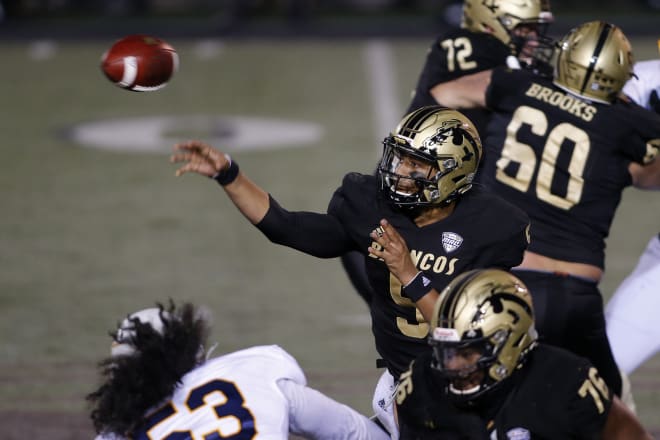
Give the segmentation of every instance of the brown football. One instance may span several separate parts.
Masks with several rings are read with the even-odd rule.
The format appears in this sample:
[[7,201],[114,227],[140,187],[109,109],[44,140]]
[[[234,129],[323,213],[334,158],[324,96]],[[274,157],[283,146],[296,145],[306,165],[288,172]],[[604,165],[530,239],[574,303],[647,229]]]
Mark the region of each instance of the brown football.
[[176,50],[163,40],[148,35],[129,35],[115,42],[108,51],[104,53],[101,59],[101,68],[106,77],[113,83],[122,88],[133,91],[153,91],[161,89],[166,85],[178,68],[178,56]]

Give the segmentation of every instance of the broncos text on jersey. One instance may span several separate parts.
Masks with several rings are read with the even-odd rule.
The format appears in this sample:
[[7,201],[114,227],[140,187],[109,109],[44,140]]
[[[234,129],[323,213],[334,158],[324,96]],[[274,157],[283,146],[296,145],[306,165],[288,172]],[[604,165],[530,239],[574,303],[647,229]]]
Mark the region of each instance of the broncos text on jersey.
[[[423,271],[437,291],[441,291],[455,276],[469,269],[494,267],[508,269],[520,263],[528,243],[528,217],[524,212],[501,198],[478,187],[472,189],[459,199],[453,213],[444,220],[419,228],[408,215],[396,209],[379,195],[377,178],[373,176],[351,173],[346,176],[341,187],[335,192],[327,212],[338,218],[358,249],[366,255],[368,247],[374,244],[369,234],[383,217],[404,237],[417,268]],[[402,286],[390,272],[384,262],[373,257],[366,259],[367,274],[374,291],[371,308],[376,348],[395,378],[408,366],[411,360],[430,350],[426,340],[429,327],[411,300],[402,295]]]

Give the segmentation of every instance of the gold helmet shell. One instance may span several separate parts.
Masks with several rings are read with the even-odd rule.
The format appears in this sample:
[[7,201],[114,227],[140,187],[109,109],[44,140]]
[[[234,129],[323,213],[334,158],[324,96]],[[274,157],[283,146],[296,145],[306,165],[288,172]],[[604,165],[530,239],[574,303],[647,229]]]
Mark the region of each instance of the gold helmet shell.
[[601,21],[592,21],[583,24],[573,29],[561,39],[558,45],[555,64],[554,83],[561,88],[571,93],[591,101],[603,103],[609,103],[613,102],[622,89],[624,85],[633,75],[633,58],[632,47],[621,29],[614,25]]
[[461,27],[474,32],[491,34],[508,46],[512,44],[513,32],[517,26],[527,24],[550,24],[553,20],[553,16],[550,10],[550,0],[465,0],[463,6],[463,14]]
[[531,295],[523,282],[509,272],[498,269],[478,269],[463,273],[454,279],[442,292],[435,305],[429,336],[429,343],[433,347],[434,367],[441,373],[447,373],[443,365],[443,351],[472,345],[481,347],[482,355],[476,365],[486,373],[478,389],[471,392],[469,398],[474,398],[491,388],[512,374],[523,362],[527,353],[536,345],[537,335],[535,328]]
[[[470,189],[482,154],[482,144],[478,133],[472,122],[464,115],[458,111],[440,106],[426,106],[405,115],[392,134],[383,140],[384,149],[378,173],[381,183],[381,191],[398,207],[420,207],[447,204],[466,192]],[[404,176],[396,173],[398,161],[404,154],[433,165],[431,174],[426,176]],[[412,179],[418,191],[411,194],[403,194],[397,190],[400,179]]]

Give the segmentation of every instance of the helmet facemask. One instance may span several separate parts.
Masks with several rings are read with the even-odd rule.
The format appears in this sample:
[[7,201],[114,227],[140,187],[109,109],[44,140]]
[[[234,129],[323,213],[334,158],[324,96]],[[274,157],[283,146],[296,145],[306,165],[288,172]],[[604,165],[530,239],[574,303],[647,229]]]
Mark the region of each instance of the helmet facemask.
[[546,42],[547,27],[555,20],[550,10],[549,1],[539,0],[464,0],[462,27],[474,32],[489,33],[511,48],[511,54],[518,58],[522,64],[529,64],[532,59],[532,47],[536,41]]
[[[473,337],[459,338],[456,329],[439,327],[434,329],[433,333],[429,338],[429,343],[432,347],[433,353],[433,359],[432,366],[439,375],[448,381],[450,392],[456,400],[472,400],[484,394],[508,375],[503,366],[496,366],[498,356],[508,339],[508,332],[503,329],[497,330],[494,334],[487,336],[481,336],[479,331],[475,331]],[[490,371],[494,366],[499,373],[500,379],[493,376]]]
[[[399,207],[412,206],[416,207],[437,204],[440,194],[438,187],[438,181],[445,175],[457,167],[457,161],[450,157],[443,161],[444,171],[438,170],[435,160],[418,152],[407,145],[408,141],[399,136],[389,136],[383,141],[384,151],[379,168],[379,174],[382,180],[382,186],[386,191],[393,202]],[[414,171],[405,176],[397,172],[406,156],[429,166],[426,173]],[[445,204],[452,200],[445,199]]]
[[[554,67],[555,50],[557,46],[557,41],[545,35],[545,30],[534,33],[522,32],[513,34],[511,38],[511,43],[521,68],[532,71],[533,73],[547,78],[551,78],[553,73]],[[547,24],[541,26],[546,29]]]
[[155,335],[152,337],[161,337],[164,333],[166,327],[173,318],[170,313],[158,307],[141,310],[131,314],[124,319],[119,325],[116,331],[112,333],[112,337],[111,356],[133,355],[136,351],[135,342],[138,334],[147,335]]

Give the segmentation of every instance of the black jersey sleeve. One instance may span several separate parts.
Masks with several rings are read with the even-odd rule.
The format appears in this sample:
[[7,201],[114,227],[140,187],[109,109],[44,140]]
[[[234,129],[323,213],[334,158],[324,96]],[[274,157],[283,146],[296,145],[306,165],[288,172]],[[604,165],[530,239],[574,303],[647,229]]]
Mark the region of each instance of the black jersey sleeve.
[[482,71],[506,64],[506,59],[510,54],[509,48],[496,38],[484,33],[475,33],[464,30],[459,30],[439,37],[429,51],[422,75],[427,79],[427,86],[431,87],[437,84],[449,81],[465,75]]
[[326,214],[302,211],[289,211],[280,206],[273,197],[269,195],[270,201],[270,207],[264,218],[256,226],[271,242],[287,246],[311,255],[322,258],[331,258],[340,256],[352,249],[352,243],[342,224],[336,217]]
[[568,417],[566,422],[571,424],[577,438],[593,438],[594,433],[602,433],[612,404],[612,392],[600,376],[596,368],[584,358],[576,369],[578,373],[572,383],[572,389],[566,406]]
[[485,103],[487,108],[497,108],[500,102],[504,99],[512,95],[517,93],[521,83],[520,79],[527,78],[532,75],[529,71],[523,70],[515,70],[502,66],[493,69],[489,85],[486,90],[485,97]]
[[496,418],[497,432],[505,432],[518,426],[524,427],[534,434],[531,438],[564,439],[591,439],[600,438],[611,407],[611,392],[592,364],[586,359],[578,356],[564,349],[540,343],[531,354],[529,361],[521,368],[517,384],[509,400],[500,410]]
[[641,164],[648,164],[657,159],[660,152],[660,115],[644,108],[632,102],[627,102],[620,100],[613,105],[616,107],[622,107],[624,111],[619,112],[619,121],[622,127],[630,127],[625,136],[627,142],[622,142],[619,146],[621,154],[629,160]]
[[498,39],[489,34],[472,32],[465,29],[454,29],[438,37],[428,51],[425,63],[417,83],[415,93],[408,109],[409,112],[422,106],[436,104],[430,92],[433,87],[439,84],[451,81],[462,76],[490,69],[497,66],[506,65],[506,59],[511,53],[509,48]]

